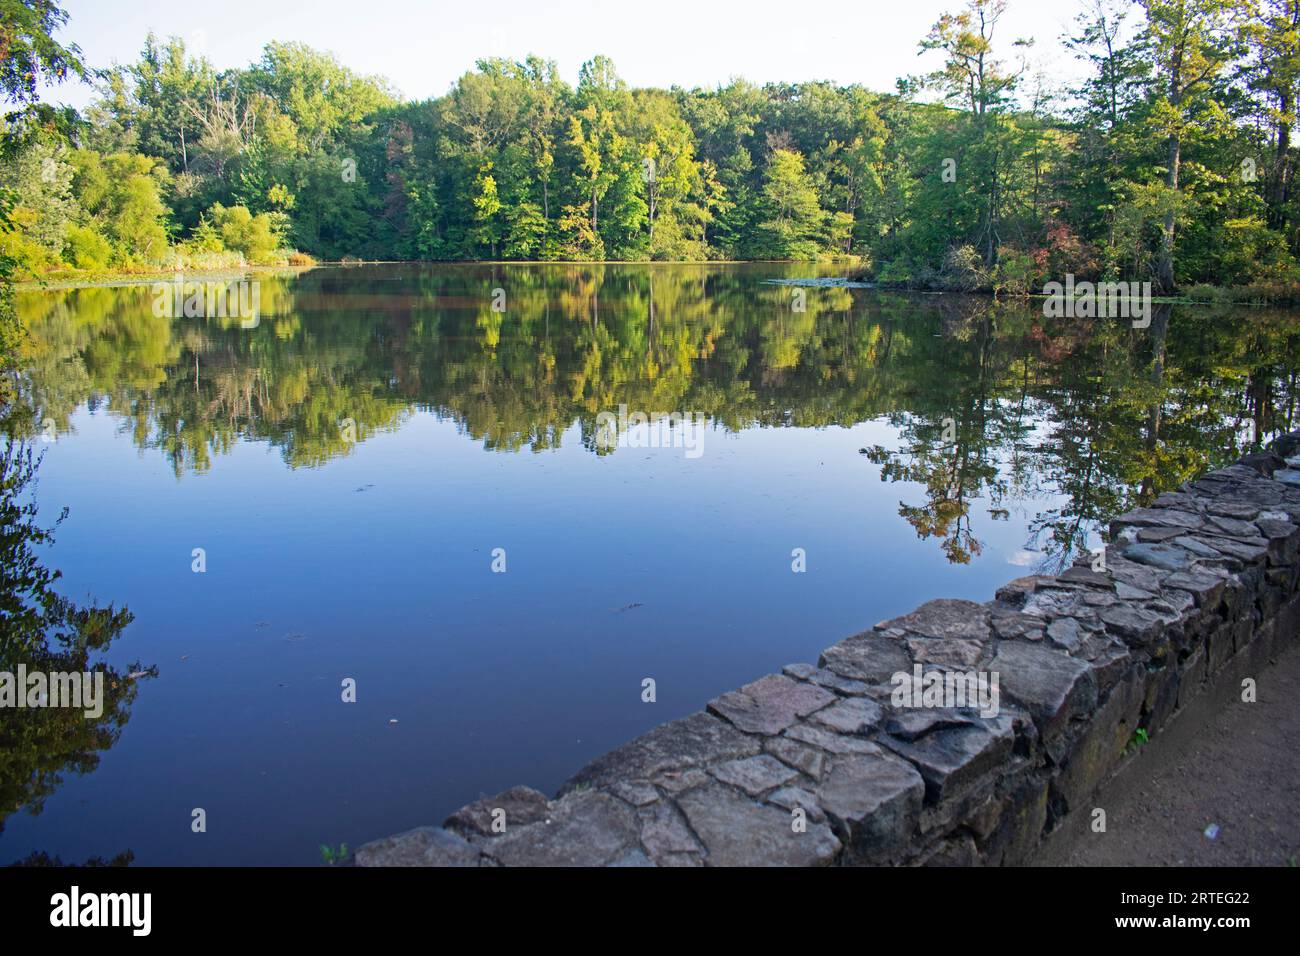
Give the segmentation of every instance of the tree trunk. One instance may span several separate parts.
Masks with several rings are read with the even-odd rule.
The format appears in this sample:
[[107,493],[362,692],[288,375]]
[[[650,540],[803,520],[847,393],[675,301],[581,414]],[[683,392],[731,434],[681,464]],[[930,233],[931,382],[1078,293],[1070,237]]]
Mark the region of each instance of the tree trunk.
[[[1176,230],[1175,210],[1171,209],[1165,213],[1158,264],[1157,279],[1159,290],[1162,294],[1170,294],[1176,290],[1174,267],[1174,255]],[[1179,185],[1179,169],[1181,158],[1181,138],[1175,134],[1168,137],[1166,185],[1176,195]]]

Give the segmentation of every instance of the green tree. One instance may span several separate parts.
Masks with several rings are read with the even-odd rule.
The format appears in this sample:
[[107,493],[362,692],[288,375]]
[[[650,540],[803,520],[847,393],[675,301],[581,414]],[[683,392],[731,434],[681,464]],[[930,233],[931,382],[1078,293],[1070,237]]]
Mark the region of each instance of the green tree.
[[803,158],[799,153],[785,149],[775,149],[769,157],[764,176],[761,204],[764,219],[759,227],[764,235],[763,256],[776,259],[808,259],[817,257],[819,249],[817,239],[821,232],[826,216],[819,203],[815,188],[805,171]]

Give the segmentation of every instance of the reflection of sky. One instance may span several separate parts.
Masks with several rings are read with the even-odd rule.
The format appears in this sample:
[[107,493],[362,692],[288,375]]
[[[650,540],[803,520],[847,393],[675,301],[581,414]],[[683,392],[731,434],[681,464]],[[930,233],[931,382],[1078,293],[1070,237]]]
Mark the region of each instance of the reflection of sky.
[[[576,426],[553,452],[492,453],[429,413],[417,412],[394,433],[378,433],[320,468],[287,469],[277,448],[241,441],[206,473],[177,479],[161,452],[138,450],[109,413],[75,414],[73,433],[46,447],[39,498],[71,507],[54,551],[65,593],[127,604],[137,618],[115,647],[115,658],[159,664],[160,678],[144,684],[123,737],[92,775],[68,778],[39,818],[13,817],[0,837],[0,862],[42,848],[71,860],[133,848],[140,863],[315,863],[319,843],[359,842],[443,817],[466,801],[523,782],[550,792],[585,762],[655,724],[700,709],[712,696],[794,661],[814,661],[822,647],[937,596],[990,599],[1025,544],[1028,519],[1056,501],[1006,502],[1008,521],[989,520],[987,500],[972,502],[972,521],[986,551],[968,566],[949,565],[935,540],[922,541],[897,513],[899,502],[924,503],[919,485],[879,483],[879,471],[857,449],[900,442],[883,421],[830,429],[754,428],[735,435],[709,429],[699,458],[687,459],[680,448],[618,448],[603,457],[581,447]],[[208,834],[189,833],[190,809],[208,810]],[[343,677],[358,681],[357,704],[339,702]],[[490,573],[491,551],[506,548],[508,573]],[[641,703],[640,681],[657,681],[658,703]],[[794,547],[807,551],[807,574],[790,572]],[[189,570],[195,547],[206,549],[207,574]]]

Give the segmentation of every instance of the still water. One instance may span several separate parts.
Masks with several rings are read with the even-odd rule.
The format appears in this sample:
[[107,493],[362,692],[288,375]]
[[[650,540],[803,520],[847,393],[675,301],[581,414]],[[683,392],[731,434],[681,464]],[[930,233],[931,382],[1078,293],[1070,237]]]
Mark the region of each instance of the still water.
[[[0,759],[0,864],[43,850],[70,863],[131,851],[139,864],[319,864],[319,844],[350,845],[443,818],[466,801],[522,782],[550,792],[589,759],[734,687],[936,596],[984,599],[1012,576],[1061,567],[1097,543],[1105,519],[1293,424],[1300,322],[1279,310],[1157,306],[1147,329],[1122,321],[1048,320],[1034,303],[810,287],[803,298],[768,279],[817,275],[815,266],[462,266],[323,267],[295,275],[258,274],[258,318],[155,315],[155,291],[147,285],[20,293],[19,311],[31,331],[9,434],[43,453],[37,498],[49,520],[70,509],[43,559],[63,572],[57,588],[74,600],[127,607],[134,618],[106,652],[122,673],[140,662],[125,724],[66,755],[42,740]],[[601,431],[598,415],[674,412],[702,426]],[[41,798],[25,790],[35,763],[58,777]],[[193,809],[206,811],[206,833],[191,832]],[[645,677],[656,680],[656,702],[642,702]],[[355,680],[356,702],[342,701],[346,678]]]

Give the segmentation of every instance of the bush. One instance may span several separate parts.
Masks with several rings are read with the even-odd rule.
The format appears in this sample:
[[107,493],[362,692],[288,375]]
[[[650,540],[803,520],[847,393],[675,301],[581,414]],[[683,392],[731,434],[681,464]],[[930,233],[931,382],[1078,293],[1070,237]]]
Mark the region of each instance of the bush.
[[184,244],[185,250],[191,254],[218,253],[226,251],[226,247],[216,229],[208,218],[203,217],[189,239]]
[[241,205],[226,207],[218,203],[213,205],[210,211],[212,226],[225,249],[239,252],[251,263],[268,262],[273,261],[280,244],[280,238],[270,214],[252,215],[246,207]]
[[10,210],[7,220],[0,220],[0,258],[11,260],[14,273],[20,278],[31,278],[58,267],[60,263],[55,255],[32,236],[39,216],[36,211],[24,206],[14,206]]
[[900,258],[881,263],[876,272],[876,280],[879,285],[885,287],[909,287],[915,280],[915,273],[910,263],[905,259]]
[[972,245],[963,245],[950,248],[946,252],[940,278],[945,288],[953,291],[972,292],[990,285],[990,275],[984,270],[982,258]]
[[1000,252],[999,259],[994,274],[994,291],[1020,296],[1027,295],[1036,284],[1038,269],[1033,257],[1005,245]]
[[64,258],[77,269],[95,272],[107,271],[112,259],[112,247],[108,240],[96,229],[90,225],[84,226],[72,224],[68,227],[64,254]]

